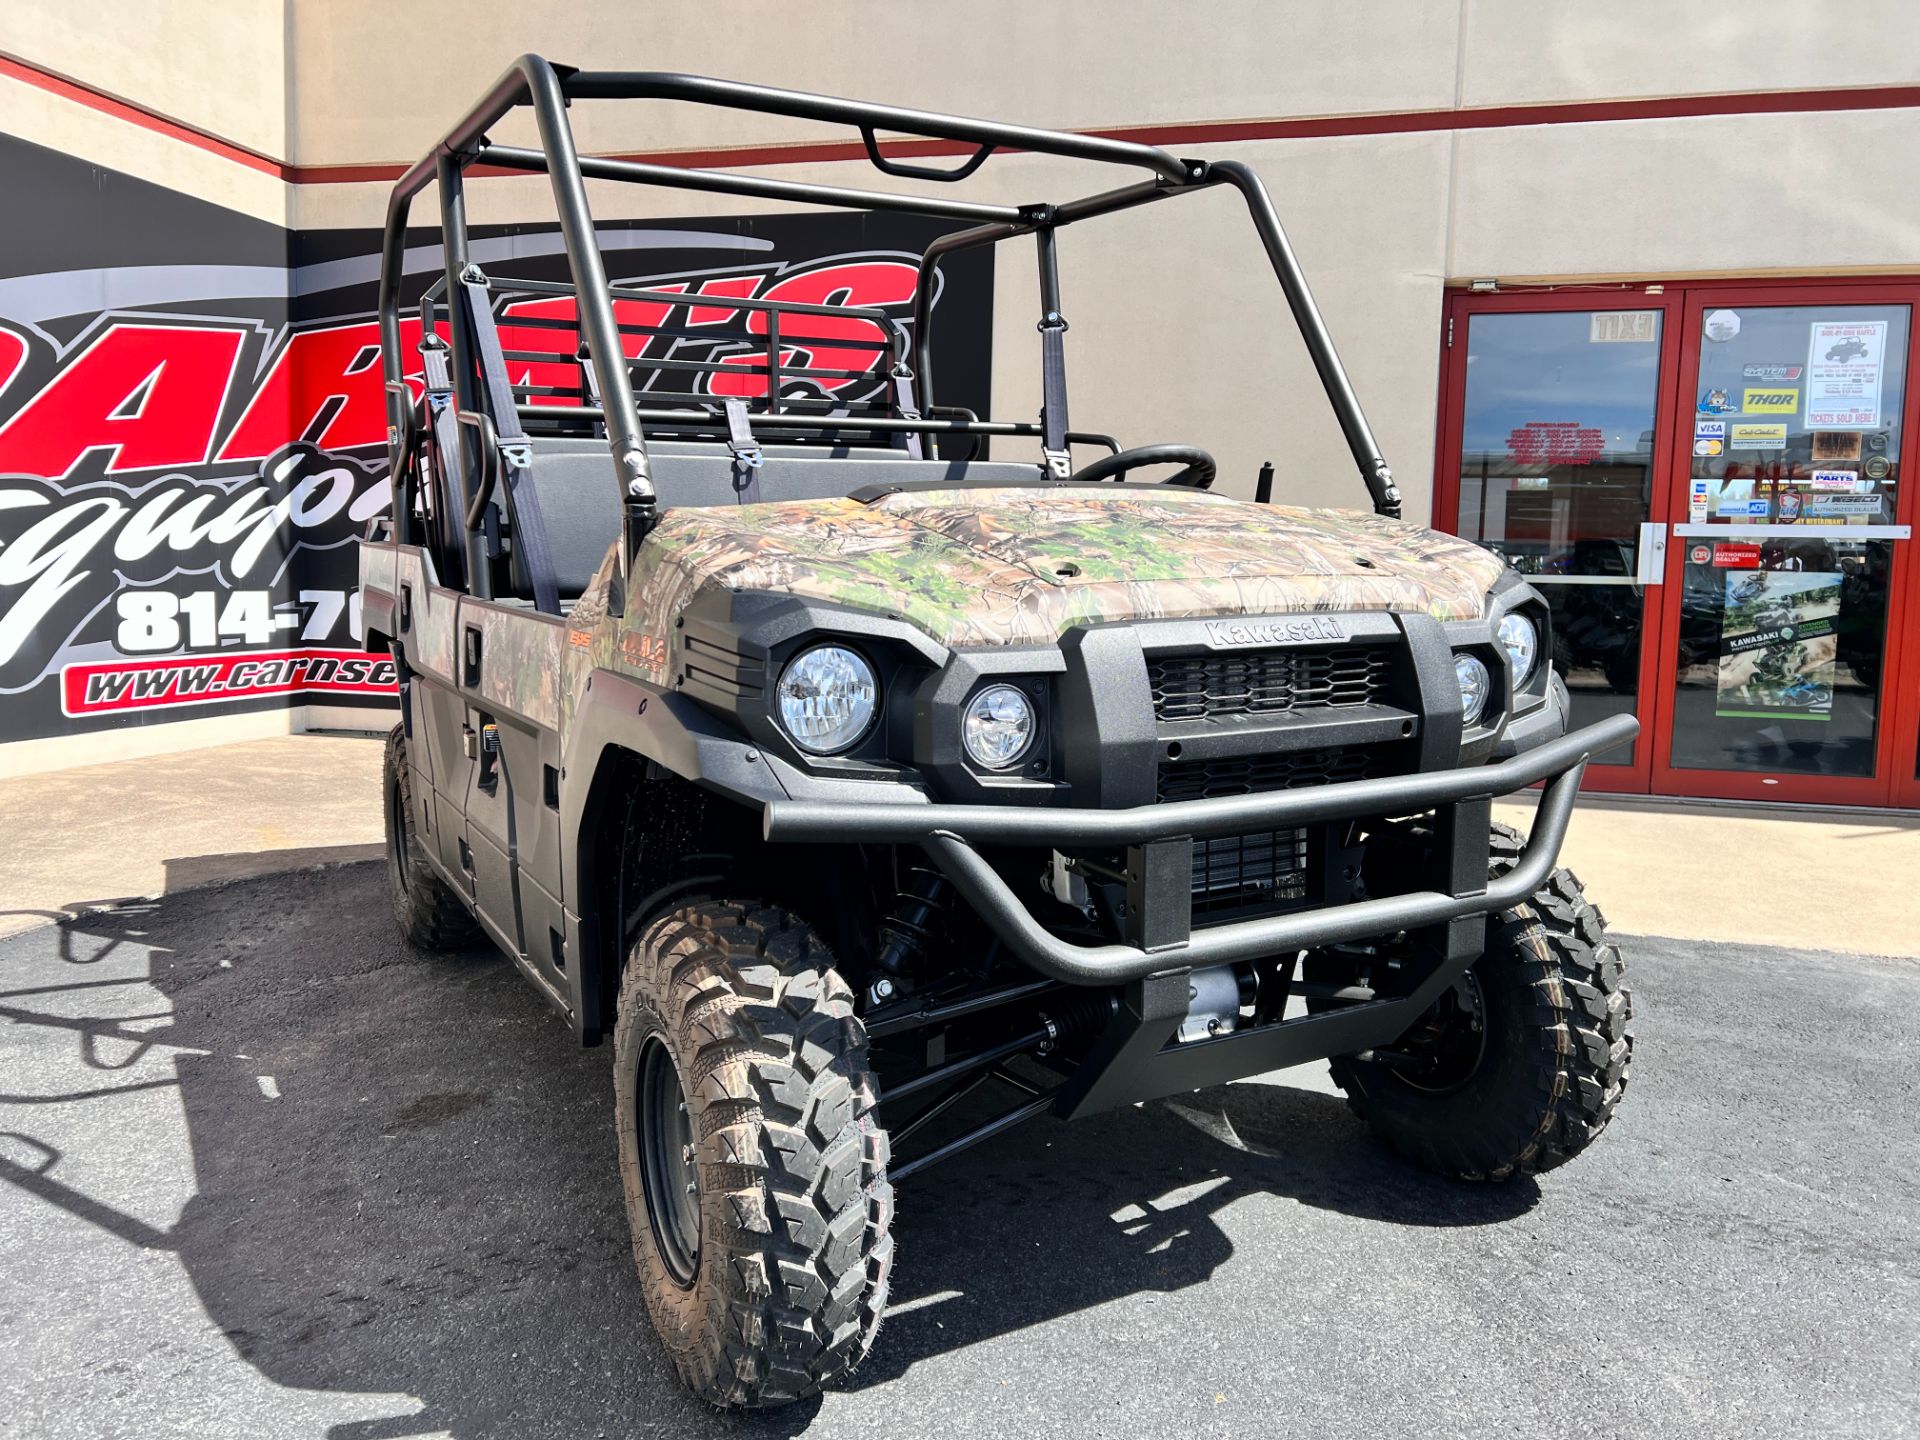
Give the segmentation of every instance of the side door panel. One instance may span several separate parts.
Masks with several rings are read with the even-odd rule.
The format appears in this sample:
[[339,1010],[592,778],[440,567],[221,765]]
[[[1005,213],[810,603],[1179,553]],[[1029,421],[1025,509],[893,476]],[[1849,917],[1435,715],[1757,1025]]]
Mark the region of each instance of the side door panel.
[[572,1011],[564,945],[558,803],[560,663],[566,628],[561,619],[521,608],[462,597],[458,614],[459,693],[466,725],[476,737],[477,758],[465,780],[466,837],[474,865],[476,911],[498,940],[565,1009]]
[[396,606],[406,658],[411,673],[412,733],[410,751],[414,766],[427,783],[416,785],[416,824],[421,840],[448,876],[470,897],[473,886],[461,849],[465,796],[473,763],[464,744],[462,729],[465,705],[456,685],[454,637],[460,592],[435,584],[417,551],[402,550],[398,561]]

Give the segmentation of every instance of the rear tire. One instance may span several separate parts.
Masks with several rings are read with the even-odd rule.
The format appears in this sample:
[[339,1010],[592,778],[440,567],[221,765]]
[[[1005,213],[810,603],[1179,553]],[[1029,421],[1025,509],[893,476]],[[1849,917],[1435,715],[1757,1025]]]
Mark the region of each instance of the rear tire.
[[887,1137],[876,1121],[877,1090],[868,1070],[865,1031],[853,1011],[853,996],[823,944],[801,920],[776,908],[702,901],[647,923],[633,947],[624,976],[614,1032],[617,1140],[635,1257],[650,1317],[685,1384],[715,1406],[767,1407],[793,1402],[850,1373],[873,1343],[885,1300],[893,1251]]
[[[1355,1113],[1399,1153],[1432,1171],[1462,1179],[1499,1181],[1554,1169],[1580,1154],[1607,1127],[1625,1092],[1632,1054],[1632,1001],[1622,957],[1607,937],[1604,919],[1569,870],[1557,869],[1529,900],[1488,918],[1487,948],[1429,1021],[1454,1027],[1435,1041],[1436,1065],[1426,1072],[1343,1056],[1331,1062],[1332,1074]],[[1497,878],[1516,865],[1524,838],[1506,826],[1493,827],[1490,873]]]
[[415,832],[416,812],[413,797],[413,777],[404,725],[396,725],[388,736],[383,765],[383,801],[389,885],[395,917],[407,941],[430,951],[455,951],[471,947],[480,940],[480,930],[462,900],[434,871]]

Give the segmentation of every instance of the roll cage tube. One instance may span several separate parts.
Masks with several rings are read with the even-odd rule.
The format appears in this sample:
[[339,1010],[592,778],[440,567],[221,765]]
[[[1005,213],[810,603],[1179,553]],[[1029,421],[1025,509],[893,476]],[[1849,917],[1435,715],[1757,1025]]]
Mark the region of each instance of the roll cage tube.
[[[1156,147],[1104,137],[1040,129],[677,73],[578,71],[530,54],[518,58],[469,113],[395,183],[386,214],[378,301],[397,535],[406,543],[418,543],[406,448],[413,431],[400,337],[400,296],[410,202],[432,180],[460,176],[477,162],[548,174],[577,305],[577,317],[599,394],[599,411],[628,519],[621,536],[623,571],[654,518],[655,501],[641,416],[632,387],[584,184],[587,177],[797,203],[903,212],[980,223],[932,242],[922,255],[914,303],[914,351],[920,415],[931,416],[931,279],[941,258],[962,249],[1035,233],[1045,258],[1056,228],[1225,183],[1240,191],[1376,511],[1398,517],[1401,499],[1260,177],[1244,165],[1182,159]],[[1011,207],[867,191],[578,155],[566,109],[574,99],[660,99],[853,126],[868,159],[883,174],[923,181],[963,181],[998,151],[1020,151],[1144,169],[1149,180],[1062,203]],[[523,104],[534,110],[539,151],[490,145],[487,128]],[[460,280],[453,257],[465,254],[465,213],[457,196],[441,198],[449,294]],[[908,164],[883,153],[880,131],[911,138],[894,145],[917,155],[959,155],[961,162],[948,170]],[[471,375],[475,357],[455,328],[454,375]],[[907,428],[934,434],[934,420],[906,420]],[[966,422],[946,421],[945,429],[966,434]]]

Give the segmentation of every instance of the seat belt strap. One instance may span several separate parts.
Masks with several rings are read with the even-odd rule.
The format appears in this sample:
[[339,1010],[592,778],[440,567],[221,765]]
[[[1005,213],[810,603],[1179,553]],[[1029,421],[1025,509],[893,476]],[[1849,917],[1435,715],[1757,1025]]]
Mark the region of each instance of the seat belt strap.
[[515,530],[515,542],[523,568],[533,586],[536,609],[548,614],[560,614],[556,574],[534,488],[524,482],[531,467],[531,453],[526,434],[520,422],[492,309],[488,281],[478,267],[468,266],[459,279],[469,332],[473,338],[487,407],[499,444],[507,502]]
[[[902,420],[917,421],[922,418],[916,404],[914,372],[903,361],[895,365],[891,376],[894,392],[894,409]],[[902,431],[897,438],[900,446],[913,460],[924,458],[922,437],[917,431]]]
[[759,474],[764,462],[764,453],[750,426],[745,401],[740,396],[725,397],[724,406],[728,429],[728,447],[733,457],[733,480],[737,503],[744,504],[756,503],[760,501]]
[[1041,420],[1043,457],[1050,475],[1059,480],[1069,479],[1073,471],[1067,437],[1069,427],[1064,359],[1064,335],[1069,326],[1059,312],[1049,312],[1038,325],[1042,338],[1042,401]]
[[[460,472],[458,430],[454,393],[446,344],[436,336],[422,342],[421,348],[427,415],[434,434],[445,484],[441,503],[456,506],[454,514],[443,517],[448,524],[449,543],[457,542],[464,529],[466,511],[474,488],[470,477]],[[496,508],[490,505],[484,514],[483,529],[487,556],[497,559],[502,552]]]

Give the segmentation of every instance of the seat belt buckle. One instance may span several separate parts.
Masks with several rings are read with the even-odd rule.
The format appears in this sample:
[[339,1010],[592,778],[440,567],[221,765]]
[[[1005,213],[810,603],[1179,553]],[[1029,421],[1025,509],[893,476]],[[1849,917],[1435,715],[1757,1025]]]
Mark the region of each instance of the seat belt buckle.
[[738,396],[725,398],[724,405],[728,428],[728,446],[738,466],[756,469],[764,463],[763,450],[751,430],[745,401]]
[[728,430],[727,444],[734,461],[734,483],[737,502],[742,504],[757,503],[759,499],[758,473],[764,462],[764,452],[751,430],[745,401],[738,396],[725,398],[724,405]]
[[1065,451],[1043,449],[1043,457],[1050,476],[1055,479],[1064,481],[1070,479],[1073,472],[1070,454]]

